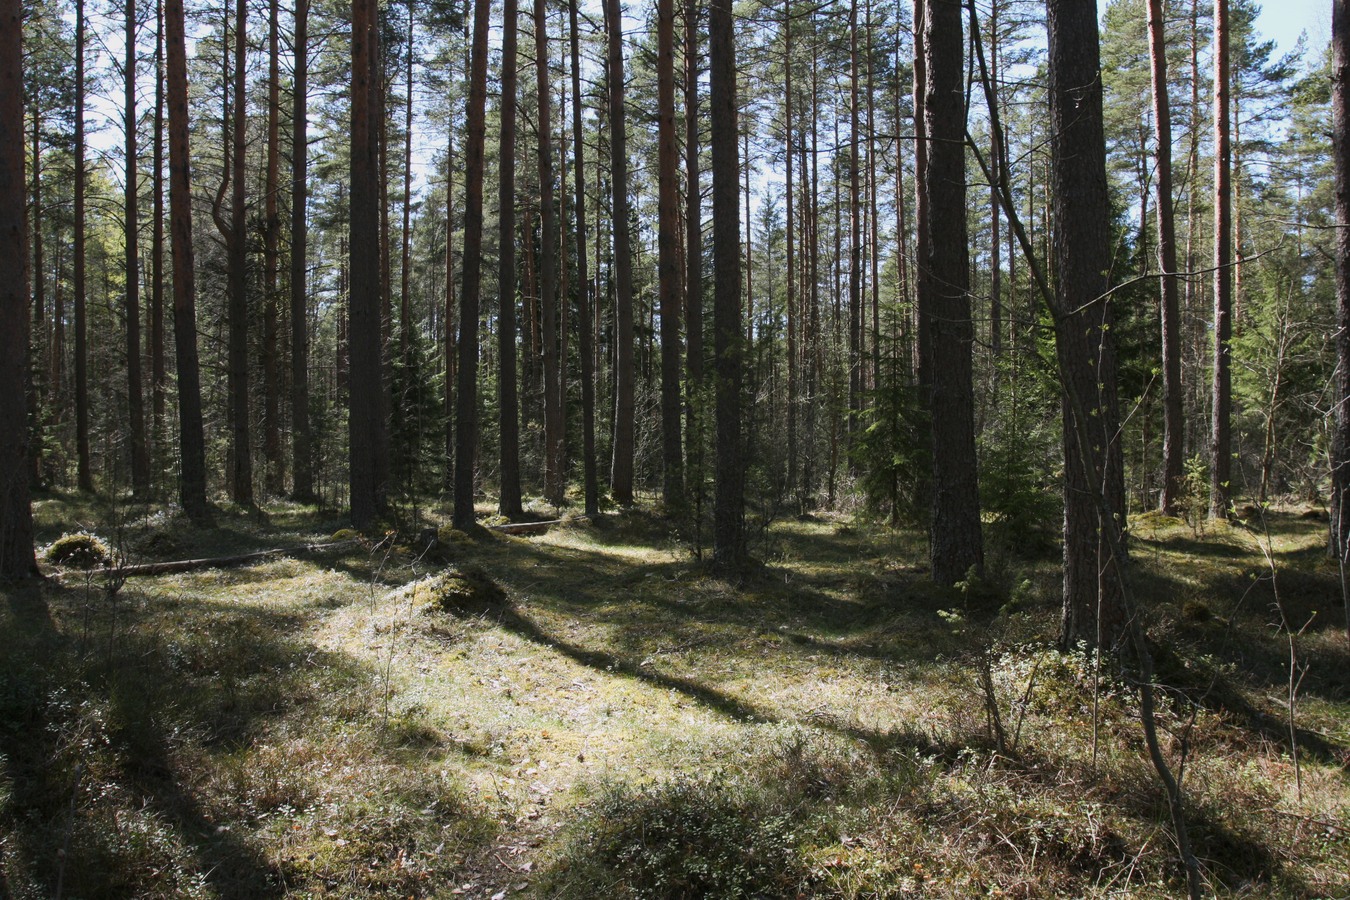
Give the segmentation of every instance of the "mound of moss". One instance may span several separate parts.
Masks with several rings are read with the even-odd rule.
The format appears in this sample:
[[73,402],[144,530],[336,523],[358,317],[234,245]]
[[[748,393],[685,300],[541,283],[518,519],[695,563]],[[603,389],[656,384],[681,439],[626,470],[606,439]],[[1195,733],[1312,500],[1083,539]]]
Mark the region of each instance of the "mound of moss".
[[112,551],[104,541],[96,535],[89,532],[65,533],[45,549],[44,557],[48,563],[58,567],[85,570],[110,566],[113,561]]

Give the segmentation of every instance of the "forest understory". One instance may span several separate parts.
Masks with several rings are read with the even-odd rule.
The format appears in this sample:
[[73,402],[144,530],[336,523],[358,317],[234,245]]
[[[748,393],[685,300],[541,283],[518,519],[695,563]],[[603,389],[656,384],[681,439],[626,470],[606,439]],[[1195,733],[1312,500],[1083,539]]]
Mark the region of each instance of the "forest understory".
[[[1136,694],[1113,661],[1057,651],[1060,566],[1055,548],[991,547],[987,578],[938,589],[928,577],[925,535],[829,515],[775,522],[751,544],[758,563],[735,581],[713,576],[668,521],[647,505],[526,536],[452,531],[355,536],[336,513],[273,505],[261,515],[218,514],[213,527],[190,526],[157,508],[97,505],[81,494],[47,494],[34,504],[40,543],[87,528],[127,563],[210,557],[347,539],[345,544],[245,566],[120,579],[104,568],[66,568],[37,586],[6,587],[0,610],[0,897],[75,897],[1164,897],[1184,891],[1163,792],[1144,753]],[[1191,840],[1210,892],[1221,897],[1343,897],[1350,893],[1350,655],[1338,570],[1325,556],[1326,522],[1293,507],[1246,522],[1196,524],[1146,514],[1131,521],[1131,576],[1157,657],[1163,746],[1183,778]]]

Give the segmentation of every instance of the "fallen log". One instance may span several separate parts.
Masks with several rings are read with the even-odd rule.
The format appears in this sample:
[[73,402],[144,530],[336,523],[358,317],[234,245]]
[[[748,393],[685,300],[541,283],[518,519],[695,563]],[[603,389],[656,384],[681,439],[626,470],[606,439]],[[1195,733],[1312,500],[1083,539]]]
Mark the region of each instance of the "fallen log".
[[552,520],[508,523],[484,526],[490,530],[513,535],[519,534],[528,535],[545,533],[551,526],[564,524],[573,521],[586,518],[584,515],[579,517],[563,518]]
[[103,571],[115,577],[151,576],[241,565],[278,556],[285,556],[324,551],[359,544],[358,540],[344,540],[335,542],[311,544],[287,548],[276,548],[229,556],[141,564],[107,568]]

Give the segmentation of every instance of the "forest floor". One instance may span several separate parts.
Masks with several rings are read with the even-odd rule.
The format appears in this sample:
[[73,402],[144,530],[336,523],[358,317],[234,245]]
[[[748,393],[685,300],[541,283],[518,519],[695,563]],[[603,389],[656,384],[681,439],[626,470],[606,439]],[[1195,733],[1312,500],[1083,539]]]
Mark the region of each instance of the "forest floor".
[[[1057,559],[991,550],[990,578],[941,591],[927,581],[923,535],[828,517],[777,522],[756,540],[760,565],[735,582],[712,577],[663,517],[640,508],[527,536],[449,533],[430,553],[401,535],[253,565],[111,581],[105,572],[68,571],[38,587],[0,588],[0,898],[75,897],[937,897],[1175,897],[1182,886],[1164,799],[1143,747],[1136,696],[1113,663],[1056,651]],[[1322,554],[1326,523],[1287,510],[1248,527],[1212,522],[1201,531],[1151,515],[1132,522],[1132,580],[1146,608],[1164,696],[1160,718],[1169,759],[1183,769],[1191,837],[1211,891],[1225,897],[1350,897],[1350,648],[1338,573]],[[88,527],[137,562],[215,556],[328,540],[342,522],[312,508],[277,506],[255,516],[220,514],[213,528],[195,528],[153,509],[101,507],[73,495],[48,495],[35,504],[42,541]],[[1298,681],[1290,704],[1291,645]]]

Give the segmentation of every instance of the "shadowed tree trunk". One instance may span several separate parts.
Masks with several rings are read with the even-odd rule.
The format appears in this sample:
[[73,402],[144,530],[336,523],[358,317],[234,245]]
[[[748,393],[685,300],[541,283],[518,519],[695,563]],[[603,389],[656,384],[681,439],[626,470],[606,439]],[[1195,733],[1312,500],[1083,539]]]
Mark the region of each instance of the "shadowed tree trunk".
[[308,98],[308,26],[309,0],[296,0],[294,13],[293,132],[292,158],[290,311],[291,327],[291,394],[293,497],[301,503],[315,500],[312,458],[312,435],[309,413],[307,259],[308,142],[307,133]]
[[1160,268],[1162,373],[1163,377],[1163,414],[1164,424],[1163,451],[1164,477],[1160,505],[1161,510],[1168,515],[1175,515],[1184,471],[1183,439],[1184,433],[1180,354],[1180,324],[1174,203],[1172,177],[1170,104],[1167,89],[1167,62],[1162,0],[1148,0],[1148,20],[1155,130],[1156,183],[1157,251]]
[[164,23],[163,0],[156,2],[155,95],[153,150],[153,218],[152,233],[150,343],[153,432],[156,456],[162,458],[162,451],[165,410],[166,370],[164,347],[164,181],[163,177],[164,155]]
[[87,179],[85,155],[85,63],[84,56],[86,21],[84,0],[76,1],[75,144],[73,275],[75,330],[74,341],[74,371],[76,418],[77,482],[80,491],[94,492],[92,475],[89,431],[88,362],[86,275],[86,185]]
[[1210,458],[1210,516],[1219,518],[1228,516],[1231,494],[1231,367],[1230,346],[1233,302],[1232,241],[1231,137],[1229,99],[1229,27],[1228,0],[1215,0],[1214,19],[1214,293],[1212,379],[1212,412]]
[[681,432],[681,400],[680,293],[677,237],[679,228],[678,153],[676,141],[674,60],[675,0],[657,0],[658,31],[657,77],[658,81],[658,281],[661,351],[661,408],[663,451],[663,497],[668,515],[680,515],[684,505]]
[[1332,96],[1333,132],[1332,147],[1335,169],[1335,211],[1336,221],[1335,266],[1337,282],[1337,327],[1336,338],[1337,366],[1334,384],[1335,422],[1331,449],[1332,479],[1331,549],[1335,557],[1342,561],[1350,561],[1350,517],[1347,513],[1346,499],[1350,494],[1350,347],[1350,0],[1333,0],[1332,23]]
[[1072,0],[1048,0],[1050,114],[1052,134],[1051,190],[1055,225],[1054,244],[1056,347],[1064,393],[1064,588],[1061,645],[1069,649],[1082,644],[1110,649],[1119,647],[1126,635],[1124,604],[1113,546],[1123,546],[1125,500],[1122,454],[1119,439],[1112,310],[1107,293],[1111,253],[1096,4]]
[[351,519],[357,528],[369,527],[385,510],[387,495],[387,434],[382,402],[385,392],[383,369],[384,318],[382,314],[381,285],[378,134],[384,127],[374,114],[378,59],[374,44],[377,25],[376,0],[352,0],[352,50],[350,260],[348,347],[350,370],[350,474]]
[[565,430],[559,339],[558,236],[557,214],[554,207],[551,108],[551,88],[549,82],[549,53],[545,0],[534,0],[534,15],[537,111],[536,140],[539,179],[541,231],[539,298],[543,347],[545,468],[544,497],[555,506],[563,504],[566,484],[564,466]]
[[686,188],[685,237],[686,267],[685,284],[687,345],[686,350],[686,440],[687,468],[694,483],[693,489],[701,498],[703,487],[703,429],[700,423],[706,420],[706,410],[701,408],[704,378],[703,309],[704,297],[703,264],[702,203],[700,179],[698,97],[698,0],[687,0],[684,13],[685,171]]
[[236,0],[234,66],[234,116],[232,137],[231,214],[228,244],[228,391],[232,441],[230,490],[232,499],[243,507],[254,503],[250,440],[250,418],[248,338],[245,156],[246,152],[246,26],[247,4],[244,0]]
[[624,107],[624,70],[622,40],[622,15],[619,0],[605,0],[606,24],[608,31],[608,71],[613,242],[614,251],[615,303],[615,413],[611,489],[614,500],[622,506],[633,503],[635,438],[635,379],[633,319],[632,260],[630,241],[626,115]]
[[511,520],[522,515],[519,461],[519,433],[520,421],[517,374],[517,342],[516,201],[515,172],[517,117],[518,39],[518,0],[505,0],[503,18],[499,159],[504,162],[498,167],[499,186],[498,286],[499,290],[498,328],[500,468],[499,511]]
[[931,309],[927,347],[931,350],[929,403],[932,434],[932,478],[930,552],[933,580],[948,586],[966,577],[969,569],[982,570],[983,560],[975,439],[972,376],[973,326],[970,309],[964,137],[966,116],[962,61],[963,57],[962,7],[958,0],[927,0],[923,18],[926,80],[924,95],[925,130],[929,143],[925,176],[927,225],[921,270],[926,272],[927,308]]
[[584,172],[584,136],[581,107],[580,55],[577,0],[568,1],[572,88],[573,158],[575,183],[577,292],[578,298],[578,323],[583,415],[583,487],[585,512],[589,517],[599,513],[597,465],[595,442],[595,396],[594,337],[591,309],[591,290],[586,249],[586,198]]
[[734,25],[731,0],[713,0],[710,11],[710,94],[712,145],[714,258],[715,277],[714,322],[716,437],[713,564],[718,570],[733,571],[745,562],[743,459],[741,427],[742,339],[740,295],[739,175]]
[[0,282],[0,579],[24,578],[37,573],[33,542],[33,524],[29,490],[29,438],[26,380],[28,376],[30,313],[27,277],[26,192],[24,169],[24,125],[22,51],[21,47],[22,7],[20,0],[0,0],[0,99],[0,271],[7,274]]
[[125,0],[124,109],[125,149],[124,204],[124,262],[125,284],[124,307],[126,322],[127,387],[130,439],[132,490],[136,498],[148,498],[150,480],[144,409],[141,349],[141,323],[139,294],[137,158],[136,57],[136,0]]
[[474,525],[474,492],[475,454],[478,437],[477,405],[478,329],[482,260],[484,144],[490,0],[475,0],[465,147],[465,239],[460,312],[459,351],[457,379],[457,411],[453,523],[459,529]]
[[173,275],[174,336],[178,386],[179,442],[181,460],[180,499],[184,512],[194,521],[201,522],[208,518],[203,429],[195,311],[194,265],[193,261],[187,75],[184,12],[184,0],[165,0],[167,83],[169,131],[170,224]]
[[280,336],[279,256],[280,222],[278,203],[280,184],[280,141],[279,0],[269,0],[266,162],[264,192],[264,293],[262,361],[263,365],[265,485],[268,493],[276,497],[282,493],[284,482],[284,463],[281,434]]

